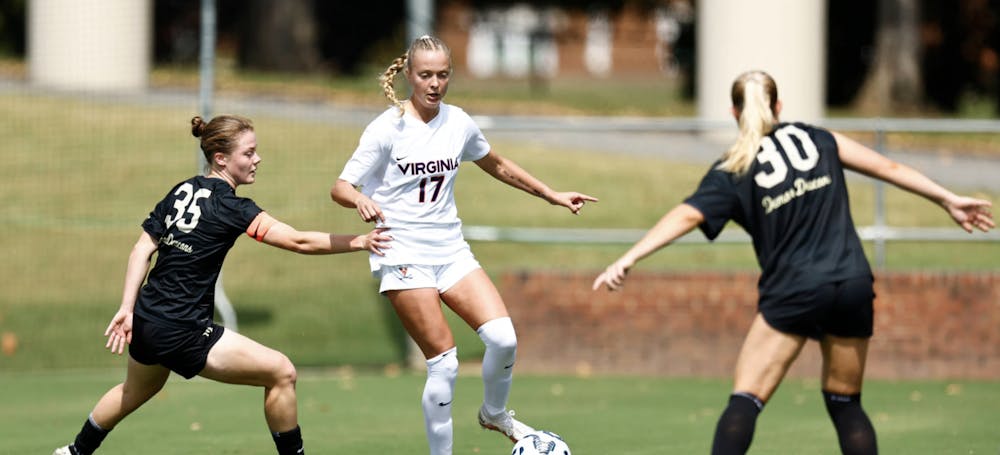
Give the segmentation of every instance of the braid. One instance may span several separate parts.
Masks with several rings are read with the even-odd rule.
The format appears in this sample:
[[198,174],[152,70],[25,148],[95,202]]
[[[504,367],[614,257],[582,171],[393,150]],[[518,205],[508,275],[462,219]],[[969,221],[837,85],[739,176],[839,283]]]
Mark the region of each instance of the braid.
[[394,78],[399,71],[404,68],[407,62],[407,52],[401,56],[396,58],[379,78],[384,95],[391,103],[399,109],[401,116],[404,111],[404,107],[401,101],[397,99],[394,87]]
[[393,81],[396,75],[403,69],[408,69],[413,55],[416,51],[442,51],[450,57],[450,50],[446,44],[438,38],[428,35],[423,35],[413,41],[405,53],[393,60],[393,61],[379,78],[380,83],[384,96],[395,106],[399,109],[399,115],[402,116],[404,112],[403,102],[398,99],[396,95]]

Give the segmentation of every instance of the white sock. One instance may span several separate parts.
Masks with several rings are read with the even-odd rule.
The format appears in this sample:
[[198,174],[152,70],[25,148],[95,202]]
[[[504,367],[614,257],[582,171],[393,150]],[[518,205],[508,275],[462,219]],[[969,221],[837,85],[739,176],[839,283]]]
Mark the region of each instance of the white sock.
[[426,432],[431,455],[452,455],[453,438],[452,405],[454,386],[458,371],[457,347],[453,347],[445,352],[426,361],[428,374],[422,398],[422,406],[424,411]]
[[482,372],[484,387],[484,408],[492,417],[505,411],[509,396],[512,380],[512,369],[515,361],[517,343],[515,331],[510,317],[503,317],[486,322],[476,330],[486,347],[483,361]]

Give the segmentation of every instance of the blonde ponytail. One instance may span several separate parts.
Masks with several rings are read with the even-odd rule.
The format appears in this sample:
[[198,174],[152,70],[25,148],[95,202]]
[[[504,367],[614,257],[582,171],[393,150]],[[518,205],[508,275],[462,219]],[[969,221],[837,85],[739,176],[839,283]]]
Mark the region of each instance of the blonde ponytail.
[[750,71],[739,76],[732,85],[731,94],[733,106],[739,113],[738,121],[740,132],[736,141],[724,154],[718,169],[738,175],[744,174],[751,166],[764,136],[771,132],[777,121],[775,110],[777,99],[777,90],[775,82],[768,74],[761,71]]

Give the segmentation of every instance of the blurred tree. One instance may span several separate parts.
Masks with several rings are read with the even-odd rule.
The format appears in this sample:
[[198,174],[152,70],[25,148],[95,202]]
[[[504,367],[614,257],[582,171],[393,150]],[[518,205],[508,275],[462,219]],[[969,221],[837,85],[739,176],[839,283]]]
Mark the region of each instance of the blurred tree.
[[[643,8],[651,9],[661,2],[657,0],[530,0],[523,2],[537,7],[544,6],[552,6],[567,9],[587,10],[596,9],[615,11],[622,9],[626,3],[635,4]],[[500,6],[510,6],[512,2],[509,0],[462,0],[459,2],[474,7],[481,7],[497,5]]]
[[920,68],[919,11],[919,0],[878,0],[877,25],[876,29],[874,60],[854,104],[864,112],[889,113],[912,110],[919,106],[923,89]]
[[990,64],[990,69],[992,72],[992,88],[994,92],[995,99],[994,116],[1000,116],[1000,0],[992,0],[988,3],[991,14],[992,24],[990,40],[992,55],[985,57],[986,63]]
[[846,106],[853,102],[871,66],[874,47],[876,12],[876,5],[869,0],[836,0],[827,3],[827,25],[826,102],[828,106]]
[[26,13],[26,0],[4,0],[0,2],[0,55],[8,55],[21,57],[25,55],[26,39],[25,17]]
[[938,108],[950,112],[957,111],[959,99],[969,75],[969,66],[962,57],[960,50],[962,40],[960,34],[963,30],[960,9],[954,4],[942,5],[935,1],[924,1],[923,7],[924,17],[921,30],[924,51],[921,67],[926,89],[927,101]]
[[188,0],[159,0],[154,3],[154,27],[153,54],[155,62],[165,62],[175,64],[192,64],[198,61],[200,30],[200,11],[199,4]]
[[248,0],[242,7],[246,10],[238,53],[238,61],[241,67],[258,70],[289,71],[314,71],[320,67],[319,36],[313,0]]
[[970,93],[994,96],[1000,104],[1000,63],[997,56],[1000,51],[1000,0],[964,0],[957,5],[928,0],[924,0],[923,8],[925,20],[922,25],[922,33],[924,48],[922,66],[928,100],[934,106],[947,112],[959,111],[963,95]]
[[320,49],[331,70],[337,73],[356,75],[366,70],[366,66],[379,66],[388,65],[391,60],[403,52],[407,46],[404,29],[405,19],[405,0],[385,0],[380,2],[378,7],[358,7],[349,3],[321,1],[317,4],[316,13],[319,24]]

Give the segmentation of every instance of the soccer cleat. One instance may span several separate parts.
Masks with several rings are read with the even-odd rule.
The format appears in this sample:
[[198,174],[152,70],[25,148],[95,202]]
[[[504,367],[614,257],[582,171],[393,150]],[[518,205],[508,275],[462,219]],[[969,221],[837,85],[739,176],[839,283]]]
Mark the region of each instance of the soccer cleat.
[[478,415],[479,424],[485,429],[496,431],[502,433],[515,443],[530,433],[536,430],[513,418],[515,413],[512,409],[495,416],[486,415],[485,408],[480,408]]
[[66,446],[60,447],[56,449],[53,453],[53,455],[73,455],[73,453],[68,445]]

